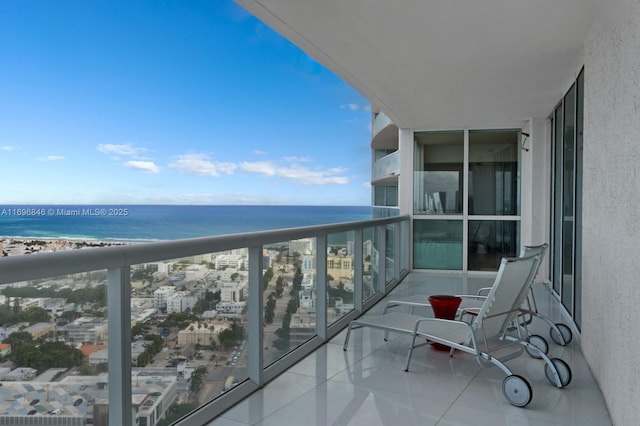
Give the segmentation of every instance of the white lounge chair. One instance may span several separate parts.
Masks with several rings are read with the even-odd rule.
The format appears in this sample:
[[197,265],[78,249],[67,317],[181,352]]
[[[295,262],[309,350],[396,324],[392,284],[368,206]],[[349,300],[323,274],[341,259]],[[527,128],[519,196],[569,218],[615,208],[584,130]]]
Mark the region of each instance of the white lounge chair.
[[[562,323],[554,323],[551,319],[539,312],[531,287],[523,304],[520,308],[522,315],[520,318],[528,336],[529,342],[536,346],[546,354],[549,352],[549,346],[545,338],[539,335],[529,333],[525,326],[531,323],[534,317],[540,318],[549,324],[550,328],[549,333],[552,340],[557,344],[564,346],[568,344],[572,341],[572,331],[568,326]],[[466,312],[471,314],[478,311],[481,308],[486,296],[492,287],[486,287],[478,290],[477,295],[455,295],[463,300],[458,309],[458,313]],[[391,300],[386,303],[385,308],[385,312],[394,307],[401,306],[408,306],[412,309],[409,311],[413,314],[416,307],[426,308],[430,306],[426,296],[420,295],[414,295],[404,298]],[[548,243],[532,246],[523,246],[519,258],[534,256],[540,256],[540,260],[538,268],[548,249]],[[539,358],[536,351],[527,351],[531,357]]]
[[[532,400],[532,389],[526,379],[518,375],[514,375],[504,362],[519,356],[525,349],[534,353],[545,361],[545,373],[548,380],[558,388],[568,385],[571,379],[571,370],[567,363],[558,358],[550,359],[544,352],[528,341],[526,334],[520,325],[522,321],[520,308],[529,291],[529,287],[537,270],[540,256],[534,256],[526,258],[502,259],[495,281],[481,308],[475,312],[470,324],[463,321],[429,318],[402,312],[387,312],[381,315],[367,316],[351,321],[348,328],[343,349],[347,349],[351,331],[358,328],[367,327],[383,330],[386,338],[389,332],[409,334],[412,338],[404,369],[408,372],[414,348],[428,344],[423,339],[450,347],[452,357],[455,349],[474,355],[482,367],[497,366],[507,375],[503,382],[502,390],[506,398],[513,406],[524,407]],[[511,346],[516,350],[509,352],[504,351]],[[500,351],[501,356],[495,356],[496,351]]]

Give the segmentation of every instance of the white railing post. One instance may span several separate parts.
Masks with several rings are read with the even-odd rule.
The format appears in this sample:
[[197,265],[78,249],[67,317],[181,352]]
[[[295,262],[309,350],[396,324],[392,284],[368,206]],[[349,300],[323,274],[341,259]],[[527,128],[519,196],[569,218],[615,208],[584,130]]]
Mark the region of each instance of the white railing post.
[[263,324],[264,320],[263,303],[262,273],[263,267],[263,246],[249,247],[249,289],[248,312],[248,327],[247,331],[248,347],[248,378],[261,387],[264,383],[263,374],[263,353],[264,331]]
[[362,313],[363,307],[363,267],[364,263],[363,256],[363,230],[360,229],[355,230],[354,243],[353,260],[354,276],[353,280],[354,284],[354,309]]
[[386,294],[386,229],[386,225],[376,225],[377,239],[377,245],[376,249],[378,253],[378,282],[373,284],[376,289],[383,294]]
[[402,261],[401,256],[401,244],[402,228],[400,223],[396,223],[391,225],[394,229],[393,255],[394,261],[394,279],[398,280],[400,276],[401,266]]
[[108,321],[108,364],[109,426],[132,426],[133,422],[132,418],[131,359],[131,307],[130,266],[125,266],[107,270],[107,299]]
[[325,340],[327,335],[327,289],[328,285],[327,278],[327,234],[323,233],[316,237],[316,333],[321,339]]

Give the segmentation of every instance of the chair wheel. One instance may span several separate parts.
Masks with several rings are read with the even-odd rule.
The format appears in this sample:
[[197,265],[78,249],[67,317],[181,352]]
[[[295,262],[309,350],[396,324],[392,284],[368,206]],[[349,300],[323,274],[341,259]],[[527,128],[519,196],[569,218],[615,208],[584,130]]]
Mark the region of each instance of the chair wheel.
[[[557,358],[552,358],[551,361],[557,373],[560,380],[561,384],[560,388],[566,387],[570,383],[572,378],[572,374],[571,370],[569,366],[566,362],[561,359]],[[545,366],[545,373],[546,377],[554,386],[558,387],[551,368],[547,363]]]
[[[539,350],[545,354],[547,354],[549,349],[548,343],[542,336],[536,335],[530,335],[527,341],[532,345],[539,349]],[[539,359],[543,357],[535,350],[525,345],[525,349],[529,355],[533,358]]]
[[555,326],[550,328],[550,336],[553,341],[557,344],[563,346],[568,345],[572,340],[572,332],[570,328],[566,325],[562,323],[556,323]]
[[513,405],[519,407],[524,407],[529,404],[532,398],[532,389],[527,380],[520,376],[516,375],[510,375],[504,379],[502,387],[503,393],[506,399]]

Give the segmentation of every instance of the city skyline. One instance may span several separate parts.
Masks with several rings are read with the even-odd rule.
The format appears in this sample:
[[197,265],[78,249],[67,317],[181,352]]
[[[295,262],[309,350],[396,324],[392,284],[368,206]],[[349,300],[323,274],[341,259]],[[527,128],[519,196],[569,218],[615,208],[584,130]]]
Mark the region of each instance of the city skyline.
[[0,197],[0,204],[211,204],[370,205],[370,110],[368,102],[346,83],[231,1],[175,3],[47,2],[26,1],[0,4],[0,36],[5,42],[0,49],[0,161],[7,184]]

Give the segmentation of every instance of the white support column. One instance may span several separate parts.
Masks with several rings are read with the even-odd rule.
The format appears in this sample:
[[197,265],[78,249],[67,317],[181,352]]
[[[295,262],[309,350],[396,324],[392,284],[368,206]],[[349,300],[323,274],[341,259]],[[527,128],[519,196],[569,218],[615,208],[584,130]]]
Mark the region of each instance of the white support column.
[[[401,215],[408,214],[413,215],[414,193],[414,133],[413,129],[399,129],[400,170],[398,186],[398,204]],[[409,270],[413,269],[413,221],[411,218],[408,224],[409,244],[407,256],[409,260]]]
[[521,228],[520,232],[522,245],[534,245],[549,242],[550,176],[550,129],[547,120],[542,118],[530,118],[523,127],[522,132],[529,136],[522,134],[521,147],[521,174],[520,178],[521,192]]
[[[530,244],[551,243],[550,219],[551,199],[552,195],[551,188],[551,121],[545,118],[533,118],[530,122],[530,141],[524,146],[530,150],[532,169],[531,173]],[[540,267],[539,277],[548,277],[549,263],[549,256],[545,257]]]
[[249,247],[249,289],[248,312],[248,371],[249,379],[259,386],[264,385],[263,372],[263,342],[264,338],[263,321],[263,291],[262,287],[263,253],[263,246]]
[[108,392],[109,400],[109,426],[132,426],[132,389],[131,360],[131,308],[130,268],[126,266],[115,269],[108,269],[107,274],[108,338],[108,372],[109,388]]
[[400,210],[400,214],[413,214],[414,168],[413,164],[414,158],[414,133],[412,129],[399,129],[400,174],[398,184],[398,205]]

